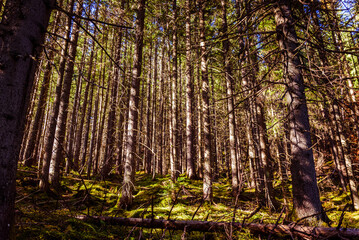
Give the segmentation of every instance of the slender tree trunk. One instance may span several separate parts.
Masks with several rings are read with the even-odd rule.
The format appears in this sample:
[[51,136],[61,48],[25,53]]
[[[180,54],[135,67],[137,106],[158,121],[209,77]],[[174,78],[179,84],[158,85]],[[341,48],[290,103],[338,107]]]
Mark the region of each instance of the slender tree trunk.
[[[37,108],[33,122],[33,126],[30,129],[27,143],[24,152],[23,160],[25,166],[31,166],[35,164],[36,159],[36,155],[38,143],[39,136],[41,132],[41,120],[44,116],[44,112],[46,108],[46,102],[48,94],[50,87],[50,82],[53,64],[52,60],[53,61],[55,54],[54,50],[49,50],[47,56],[48,60],[46,63],[41,86],[41,90],[39,96],[39,100],[37,106]],[[58,26],[60,19],[61,14],[58,11],[54,22],[54,27],[53,32],[57,32],[59,27]],[[50,45],[54,48],[55,42],[54,41],[50,41]]]
[[236,130],[235,119],[234,104],[233,89],[233,85],[232,66],[230,60],[230,49],[228,36],[227,15],[227,0],[221,0],[222,10],[222,17],[223,21],[222,30],[224,39],[222,43],[223,45],[223,57],[224,61],[225,75],[227,91],[227,99],[228,121],[229,141],[229,145],[232,179],[232,191],[234,196],[238,195],[239,188],[238,169],[237,162],[236,143],[235,128]]
[[[68,18],[67,20],[65,45],[62,50],[60,62],[59,67],[59,74],[56,85],[55,93],[55,97],[53,105],[53,109],[51,114],[50,123],[46,135],[44,142],[44,154],[42,167],[40,177],[40,181],[39,186],[41,190],[45,191],[49,191],[49,176],[50,164],[52,156],[54,140],[55,140],[55,135],[57,123],[57,119],[59,114],[60,106],[60,101],[65,70],[65,66],[67,58],[67,55],[71,30],[72,20]],[[74,0],[71,0],[70,4],[70,12],[73,12]]]
[[147,109],[146,116],[146,147],[145,152],[146,150],[145,159],[145,164],[144,168],[146,173],[149,174],[151,173],[152,161],[152,156],[153,158],[152,151],[153,153],[152,146],[152,113],[153,109],[152,108],[153,104],[152,97],[153,86],[152,69],[153,65],[152,64],[152,56],[153,50],[152,43],[150,47],[149,58],[149,67],[147,83],[147,97],[146,102],[147,100],[146,109]]
[[87,179],[90,179],[92,168],[93,162],[96,143],[97,136],[98,132],[97,129],[97,125],[99,109],[100,89],[97,89],[97,93],[95,103],[94,109],[94,113],[92,131],[90,145],[89,150],[89,157],[87,167]]
[[132,80],[129,98],[129,108],[126,144],[124,158],[124,174],[122,190],[122,194],[120,202],[121,206],[127,208],[131,206],[133,201],[133,196],[135,168],[135,155],[133,151],[135,150],[136,129],[137,129],[138,116],[137,107],[138,109],[139,92],[142,61],[143,39],[144,28],[145,10],[145,0],[139,0],[138,2],[137,15],[135,25],[135,31],[136,35],[135,42],[135,48],[133,62]]
[[[83,81],[82,80],[83,78],[82,73],[84,69],[87,64],[85,60],[88,49],[87,39],[85,39],[85,43],[82,50],[81,63],[78,71],[80,72],[80,73],[77,79],[76,87],[76,91],[72,110],[71,119],[68,130],[68,134],[67,135],[69,140],[68,143],[68,157],[66,163],[66,167],[65,171],[68,173],[70,169],[70,165],[73,170],[78,170],[78,157],[75,161],[73,152],[75,147],[74,145],[76,142],[76,136],[77,130],[81,127],[82,129],[82,125],[78,124],[78,118],[80,106]],[[90,62],[93,57],[93,52],[94,48],[92,46],[92,51],[90,57]],[[87,30],[88,28],[88,23],[87,21],[86,28]]]
[[[340,115],[338,102],[335,96],[334,97],[330,90],[326,90],[326,92],[328,100],[332,102],[333,114],[332,121],[332,125],[336,130],[335,132],[331,127],[332,135],[335,139],[333,148],[334,158],[339,155],[339,159],[335,159],[339,173],[342,185],[345,186],[345,181],[349,182],[349,188],[354,209],[359,211],[359,198],[357,189],[357,185],[355,179],[352,168],[352,162],[349,156],[349,147],[347,143],[346,137],[343,132],[342,127],[343,120]],[[319,18],[317,11],[318,6],[319,2],[315,1],[310,5],[314,23],[315,29],[316,27],[315,36],[319,43],[319,57],[321,65],[324,69],[330,65],[325,49],[323,35],[320,29],[320,25]],[[336,23],[336,19],[332,19],[333,23],[330,25],[334,43],[337,50],[340,50],[340,45],[341,40],[339,34],[338,37],[339,43],[337,42],[337,38],[334,29],[338,29],[338,27],[335,27]],[[320,80],[320,84],[328,84],[331,82],[333,74],[326,69],[325,74]],[[349,90],[349,95],[351,104],[356,99],[352,97],[351,90]],[[353,85],[350,80],[346,81],[349,87]],[[343,70],[339,73],[340,77],[344,76]],[[339,62],[339,66],[343,67],[340,60]],[[353,109],[355,114],[355,106]],[[343,176],[346,176],[344,181]],[[344,66],[346,62],[344,59]],[[344,67],[348,69],[348,66]],[[356,127],[358,127],[356,123]]]
[[[152,127],[151,138],[151,143],[152,151],[150,154],[153,156],[151,157],[152,163],[152,178],[154,181],[156,174],[157,160],[158,158],[156,140],[156,129],[157,121],[156,123],[157,117],[157,103],[156,105],[157,97],[157,68],[158,51],[155,51],[154,56],[154,62],[153,67],[154,65],[154,70],[152,82],[153,85],[152,90],[152,111],[151,120],[152,124],[151,129]],[[158,44],[156,41],[155,49],[158,49]]]
[[36,159],[34,158],[36,154],[35,154],[37,149],[36,146],[36,142],[38,134],[40,134],[40,128],[41,118],[43,117],[46,106],[46,100],[48,95],[51,76],[53,63],[49,61],[54,58],[54,53],[52,50],[49,55],[50,60],[47,62],[44,73],[38,105],[34,120],[33,121],[33,126],[30,128],[28,140],[26,147],[24,151],[24,156],[23,158],[25,166],[31,166],[35,163]]
[[2,239],[15,239],[14,222],[15,189],[17,164],[24,127],[24,121],[27,107],[29,103],[30,93],[34,79],[35,72],[37,68],[37,64],[35,60],[40,54],[51,11],[51,7],[55,6],[55,1],[30,0],[26,1],[14,0],[7,0],[4,10],[3,17],[0,24],[1,29],[8,29],[8,31],[3,31],[0,40],[0,58],[1,62],[0,81],[0,186],[0,231]]
[[[119,125],[118,123],[120,129],[118,133],[118,140],[119,138],[118,145],[118,158],[116,164],[116,172],[120,175],[122,175],[123,167],[123,155],[125,131],[127,111],[128,108],[127,108],[125,103],[128,102],[127,99],[128,94],[126,94],[128,91],[128,84],[126,76],[127,76],[127,64],[128,59],[124,58],[123,59],[123,71],[122,78],[121,91],[119,92],[122,92],[119,98],[120,100],[119,99],[120,108],[125,110],[120,112],[119,123]],[[128,48],[129,43],[125,41],[123,53],[127,53],[132,48]],[[128,34],[129,33],[126,33],[126,38]]]
[[171,112],[170,133],[170,155],[171,177],[172,181],[176,181],[179,175],[179,158],[177,150],[178,138],[178,128],[177,121],[178,117],[177,110],[177,83],[178,79],[177,58],[177,47],[178,43],[177,36],[177,0],[173,0],[173,21],[172,56],[172,61],[171,94]]
[[110,172],[112,168],[115,161],[116,155],[116,149],[118,145],[116,139],[116,134],[117,124],[116,126],[117,113],[116,115],[118,104],[118,92],[120,77],[120,70],[116,65],[120,65],[121,56],[120,53],[122,45],[122,30],[119,31],[115,52],[115,60],[117,64],[114,66],[113,74],[111,82],[112,83],[110,103],[110,109],[108,118],[107,129],[108,129],[107,133],[106,152],[104,162],[102,168],[102,177],[106,177]]
[[[88,160],[87,156],[89,140],[90,128],[92,115],[93,99],[94,86],[95,85],[91,84],[91,89],[89,102],[87,110],[87,119],[85,127],[84,125],[85,130],[84,135],[84,141],[83,150],[81,158],[81,174],[85,168],[86,160]],[[90,155],[89,158],[91,157]]]
[[[103,145],[104,139],[104,133],[103,135],[106,118],[107,112],[106,110],[109,102],[110,91],[109,93],[108,89],[106,92],[103,88],[102,91],[101,98],[99,110],[103,111],[99,114],[102,116],[99,122],[99,132],[97,140],[96,153],[94,160],[94,167],[93,171],[95,175],[96,174],[98,173],[100,159],[101,159],[102,154],[101,150]],[[100,72],[102,76],[102,84],[104,87],[106,81],[105,68],[103,67]],[[101,54],[101,61],[102,63],[103,55],[103,51]]]
[[160,64],[161,68],[160,72],[160,76],[159,93],[161,93],[159,97],[159,127],[159,138],[158,142],[159,146],[159,152],[157,160],[157,172],[161,175],[163,175],[163,159],[164,155],[163,151],[164,147],[163,141],[164,143],[164,129],[165,125],[164,114],[164,97],[162,93],[164,92],[164,77],[165,67],[164,60],[165,46],[162,46],[161,53],[161,57]]
[[194,179],[196,177],[195,164],[195,135],[193,123],[194,95],[193,90],[194,92],[193,75],[192,61],[191,40],[191,0],[186,0],[186,37],[185,41],[186,49],[186,71],[185,75],[186,79],[186,149],[187,171],[187,175],[190,179]]
[[[74,66],[77,50],[78,41],[79,37],[79,25],[78,21],[74,26],[72,30],[72,34],[71,42],[69,48],[69,60],[66,65],[64,78],[62,91],[60,99],[60,105],[59,114],[57,118],[57,122],[55,134],[55,139],[53,147],[53,152],[50,165],[50,170],[49,179],[52,185],[56,188],[60,185],[59,181],[60,163],[63,162],[64,158],[65,141],[66,127],[68,112],[69,102],[72,79],[74,72]],[[75,14],[81,15],[83,9],[82,5],[82,1],[79,1],[77,10]]]
[[40,60],[37,65],[38,67],[35,72],[34,81],[31,89],[30,90],[30,103],[27,110],[26,114],[25,123],[24,136],[22,140],[21,146],[19,154],[19,161],[22,162],[24,158],[24,154],[27,143],[30,140],[28,139],[31,129],[33,116],[35,111],[35,107],[36,101],[38,94],[40,82],[41,82],[40,77],[41,68],[43,60]]
[[294,27],[294,23],[292,19],[292,12],[288,1],[280,0],[276,2],[274,10],[275,19],[277,27],[277,37],[280,49],[283,55],[284,69],[284,73],[287,83],[287,93],[289,125],[291,152],[292,161],[291,166],[293,193],[293,205],[295,212],[295,217],[300,218],[311,216],[316,216],[307,218],[307,221],[315,221],[319,218],[324,216],[322,210],[316,178],[310,133],[310,129],[303,79],[300,67],[300,61],[298,55],[298,45],[296,33]]
[[[80,166],[80,162],[81,150],[83,151],[83,133],[85,121],[87,107],[89,98],[89,94],[91,83],[87,82],[86,81],[86,85],[84,94],[84,98],[82,104],[78,113],[81,113],[81,118],[79,119],[79,123],[77,127],[77,130],[74,137],[75,145],[73,157],[73,170],[78,171]],[[90,62],[93,57],[92,52],[90,56]],[[92,66],[92,62],[91,65],[89,66]]]
[[202,105],[203,121],[204,145],[203,168],[203,196],[204,200],[208,201],[212,201],[213,196],[212,185],[212,175],[211,150],[211,129],[209,112],[209,85],[207,61],[207,54],[205,34],[205,17],[204,13],[205,9],[205,0],[202,0],[198,3],[200,4],[199,11],[199,19],[200,37],[201,59],[201,65],[202,87]]
[[275,210],[279,206],[275,199],[273,185],[273,175],[271,166],[273,161],[270,154],[269,147],[267,132],[265,119],[264,108],[264,96],[257,96],[256,103],[256,110],[259,132],[259,143],[260,153],[261,165],[263,173],[262,178],[263,178],[264,192],[265,200],[268,207]]
[[353,205],[354,210],[358,211],[359,207],[359,198],[354,175],[353,170],[352,163],[348,152],[349,148],[347,141],[342,128],[342,124],[343,120],[341,116],[340,117],[339,107],[336,101],[338,100],[334,100],[334,104],[332,105],[333,109],[334,125],[335,123],[336,129],[336,135],[337,133],[336,140],[338,149],[341,155],[341,158],[344,159],[344,164],[345,165],[341,166],[343,174],[348,184],[349,182],[349,189],[351,194],[351,198]]
[[[201,105],[202,107],[201,88],[200,70],[200,66],[197,66],[197,86],[198,90],[197,101],[197,151],[198,155],[197,160],[198,158],[197,165],[197,174],[201,179],[203,176],[203,157],[204,155],[203,150],[202,135],[203,131],[202,127],[203,117],[202,110]],[[198,52],[197,56],[199,57],[200,55]]]

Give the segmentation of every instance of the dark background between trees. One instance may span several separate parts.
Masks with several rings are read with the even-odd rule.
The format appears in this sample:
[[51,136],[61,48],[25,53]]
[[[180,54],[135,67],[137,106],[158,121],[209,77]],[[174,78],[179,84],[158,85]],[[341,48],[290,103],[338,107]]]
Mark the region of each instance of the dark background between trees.
[[[61,193],[61,178],[69,174],[80,175],[86,179],[107,179],[117,175],[122,181],[118,204],[121,208],[130,209],[133,204],[136,172],[143,171],[154,178],[169,174],[174,183],[181,176],[203,180],[203,200],[213,202],[213,182],[225,177],[231,181],[233,201],[247,189],[255,189],[257,203],[278,212],[287,200],[279,199],[290,185],[292,195],[289,199],[293,208],[293,219],[307,218],[307,222],[328,221],[320,200],[321,192],[339,189],[350,194],[350,210],[359,210],[359,201],[357,180],[359,147],[358,64],[359,3],[355,1],[280,1],[176,0],[170,1],[144,0],[134,1],[88,0],[46,1],[34,0],[28,1],[9,0],[1,1],[0,124],[0,191],[0,232],[9,237],[13,227],[16,166],[35,168],[39,178],[39,190],[49,193]],[[318,178],[328,181],[326,188],[318,188]]]

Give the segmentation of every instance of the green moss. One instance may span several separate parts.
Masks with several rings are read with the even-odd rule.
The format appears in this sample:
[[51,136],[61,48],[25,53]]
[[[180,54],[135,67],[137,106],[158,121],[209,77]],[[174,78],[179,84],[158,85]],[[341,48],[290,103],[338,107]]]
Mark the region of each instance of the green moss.
[[[95,178],[88,180],[82,180],[77,174],[64,177],[61,182],[64,187],[60,199],[55,199],[48,195],[37,191],[37,185],[30,184],[37,181],[33,171],[22,171],[17,172],[22,177],[17,182],[17,199],[24,199],[16,203],[17,213],[16,219],[17,225],[17,239],[123,239],[131,235],[128,239],[137,239],[141,233],[146,239],[161,239],[164,230],[156,229],[135,229],[131,227],[111,226],[103,223],[91,224],[76,220],[72,216],[80,214],[126,217],[133,217],[167,219],[171,210],[171,219],[184,220],[197,220],[220,221],[232,221],[234,214],[234,200],[231,193],[231,181],[226,178],[220,178],[213,183],[213,193],[214,199],[213,203],[202,203],[202,180],[189,180],[186,176],[181,175],[174,184],[169,176],[159,177],[152,181],[152,177],[141,172],[137,173],[135,182],[134,203],[131,210],[126,210],[119,208],[119,199],[121,195],[121,182],[117,176],[111,176],[110,181],[100,181]],[[337,191],[321,193],[324,209],[334,209],[326,213],[335,225],[338,221],[345,205],[350,202],[349,193]],[[255,189],[244,188],[237,203],[238,207],[235,214],[235,220],[241,222],[250,215],[257,207]],[[276,223],[280,213],[269,212],[265,207],[245,221],[253,222]],[[275,186],[276,198],[281,204],[284,200],[283,195],[290,197],[290,183],[276,181]],[[359,212],[345,212],[342,227],[359,227]],[[180,239],[183,231],[166,231],[164,239]],[[257,237],[246,231],[240,233],[234,232],[233,235],[239,239],[253,239]],[[203,239],[204,233],[194,232],[187,233],[188,239]],[[211,233],[206,236],[215,239],[224,239],[226,235],[219,233]],[[288,212],[283,215],[281,219],[286,218],[291,207],[289,198]],[[324,180],[321,184],[325,184]]]

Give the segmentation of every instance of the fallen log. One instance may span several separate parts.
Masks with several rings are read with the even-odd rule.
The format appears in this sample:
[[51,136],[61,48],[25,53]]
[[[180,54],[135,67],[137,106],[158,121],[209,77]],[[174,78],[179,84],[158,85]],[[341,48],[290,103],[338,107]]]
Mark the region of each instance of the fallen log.
[[198,221],[190,220],[186,221],[176,220],[152,219],[111,217],[101,216],[92,216],[81,215],[74,217],[77,219],[92,222],[99,222],[101,221],[111,225],[134,226],[146,228],[152,228],[174,230],[182,230],[186,229],[187,232],[191,231],[210,232],[224,232],[232,226],[233,230],[238,230],[240,231],[246,228],[253,232],[268,234],[273,234],[279,236],[298,236],[307,239],[319,239],[337,238],[341,239],[345,238],[352,239],[359,239],[359,229],[339,228],[315,227],[306,226],[293,223],[288,225],[278,224],[270,224],[248,223],[243,224],[236,222],[232,223],[228,222]]

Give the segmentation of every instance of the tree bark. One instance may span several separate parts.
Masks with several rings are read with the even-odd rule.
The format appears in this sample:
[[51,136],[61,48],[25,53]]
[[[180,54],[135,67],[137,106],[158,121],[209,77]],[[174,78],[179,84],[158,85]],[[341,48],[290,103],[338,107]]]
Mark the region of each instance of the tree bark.
[[[39,143],[39,136],[41,132],[41,128],[42,118],[44,117],[44,113],[46,108],[46,102],[48,94],[50,87],[50,82],[52,70],[54,63],[52,62],[54,59],[55,53],[51,48],[47,55],[47,60],[44,72],[41,86],[41,90],[39,96],[39,100],[37,106],[37,108],[33,122],[33,126],[30,129],[28,139],[26,146],[24,150],[24,155],[22,160],[24,161],[24,165],[29,167],[35,164],[36,161],[37,151]],[[53,31],[57,32],[59,28],[58,24],[59,24],[61,15],[60,12],[57,12],[56,17],[54,21],[54,27]],[[50,46],[54,48],[55,43],[54,39],[50,41]]]
[[194,179],[196,177],[195,164],[195,135],[193,123],[194,95],[193,90],[194,92],[193,76],[191,42],[191,0],[186,0],[186,21],[185,25],[186,29],[185,31],[186,35],[185,43],[186,49],[186,68],[185,72],[186,82],[186,151],[187,171],[187,175],[190,179]]
[[[39,185],[40,189],[44,191],[48,191],[49,187],[49,173],[50,165],[52,154],[53,146],[55,138],[55,134],[57,123],[57,118],[59,114],[61,92],[63,83],[65,68],[66,61],[69,42],[71,31],[72,20],[68,18],[66,26],[66,34],[65,45],[61,52],[61,57],[59,67],[59,74],[56,85],[55,94],[55,98],[53,104],[53,109],[50,115],[50,121],[49,125],[44,142],[44,155],[42,160],[43,162],[40,175],[40,181]],[[71,0],[70,4],[70,13],[73,9],[74,0]]]
[[134,152],[136,144],[135,142],[137,133],[138,115],[139,92],[142,61],[143,39],[144,28],[145,10],[145,0],[139,0],[138,2],[136,22],[135,23],[135,31],[136,35],[135,42],[135,47],[133,61],[132,81],[130,90],[129,101],[129,107],[126,145],[124,155],[124,174],[122,190],[122,195],[120,201],[121,206],[125,208],[129,208],[132,204],[133,200],[133,196],[135,168],[135,156]]
[[26,1],[14,0],[7,0],[5,6],[3,16],[0,25],[1,29],[0,48],[0,145],[0,230],[2,239],[15,239],[14,226],[15,183],[16,175],[17,163],[24,127],[24,122],[27,106],[29,104],[30,92],[34,80],[34,76],[37,65],[35,59],[39,56],[48,24],[52,7],[55,6],[55,1],[31,0]]
[[145,164],[144,168],[146,173],[149,174],[151,173],[152,161],[153,156],[152,155],[153,152],[152,147],[152,115],[153,109],[152,109],[154,102],[152,99],[153,86],[152,69],[154,67],[156,67],[152,65],[152,56],[153,50],[152,43],[150,47],[149,58],[149,68],[147,82],[147,97],[146,102],[147,100],[146,107],[146,139],[145,160]]
[[171,177],[172,181],[176,181],[179,175],[179,159],[177,150],[178,138],[178,131],[177,120],[178,116],[177,111],[177,83],[178,79],[177,60],[177,47],[178,43],[177,36],[177,1],[173,0],[173,25],[172,48],[172,74],[171,81],[172,79],[171,86],[171,111],[170,134],[170,157]]
[[[115,161],[116,155],[116,149],[118,145],[116,139],[116,134],[117,124],[116,126],[117,113],[116,115],[118,104],[118,91],[120,79],[120,69],[116,65],[120,65],[121,56],[122,38],[123,34],[121,28],[118,33],[116,46],[115,53],[115,58],[116,64],[113,70],[113,75],[111,80],[112,86],[111,90],[110,107],[107,126],[108,132],[107,130],[106,150],[104,162],[102,168],[102,172],[101,174],[103,178],[107,176],[110,172]],[[122,0],[122,7],[124,3]]]
[[202,91],[202,103],[203,125],[204,144],[203,167],[203,196],[204,200],[208,201],[212,201],[213,196],[212,185],[212,177],[211,138],[211,129],[209,112],[209,85],[207,59],[207,54],[205,34],[205,14],[204,16],[206,1],[202,0],[199,3],[199,18],[200,38],[201,60]]
[[104,222],[111,225],[132,226],[144,228],[152,228],[172,230],[179,230],[207,232],[226,232],[231,228],[234,230],[241,231],[244,229],[248,229],[252,232],[256,233],[269,234],[269,235],[273,234],[279,237],[293,236],[305,239],[331,239],[337,238],[359,239],[359,229],[336,228],[314,227],[307,226],[296,224],[291,225],[275,224],[244,223],[232,222],[221,222],[201,221],[187,220],[189,221],[177,220],[169,220],[144,218],[126,218],[116,217],[94,216],[92,217],[84,215],[80,215],[75,218],[77,219],[92,222],[98,222],[96,223]]
[[[61,94],[60,100],[59,111],[56,124],[55,139],[52,150],[53,152],[51,159],[50,165],[49,180],[54,188],[58,188],[60,184],[59,181],[60,163],[63,162],[64,158],[65,141],[66,127],[68,112],[72,79],[74,72],[75,61],[79,36],[79,22],[76,22],[72,30],[72,34],[71,41],[69,48],[69,60],[66,65],[65,72]],[[82,4],[82,0],[80,0],[78,3],[76,14],[81,15],[83,8]],[[78,18],[76,21],[79,21]]]
[[229,155],[231,164],[232,186],[232,191],[234,196],[236,196],[240,190],[239,187],[238,171],[239,171],[237,164],[236,141],[235,131],[236,127],[235,120],[234,104],[233,89],[233,85],[232,66],[230,60],[230,48],[229,44],[230,44],[228,37],[227,14],[227,0],[221,0],[222,10],[222,33],[224,39],[222,43],[223,47],[223,51],[224,67],[226,83],[227,93],[227,102],[228,120],[229,142],[229,150],[230,154]]
[[308,113],[306,102],[306,97],[304,91],[304,84],[300,66],[300,61],[298,55],[298,47],[297,36],[294,27],[294,23],[292,17],[292,12],[290,6],[290,2],[282,0],[276,2],[274,10],[275,19],[277,27],[277,37],[280,49],[282,51],[284,67],[283,71],[287,82],[287,97],[288,109],[291,155],[292,161],[291,166],[293,193],[293,205],[295,212],[295,217],[302,218],[309,216],[316,216],[306,219],[314,222],[323,217],[322,210],[317,183],[313,156]]

